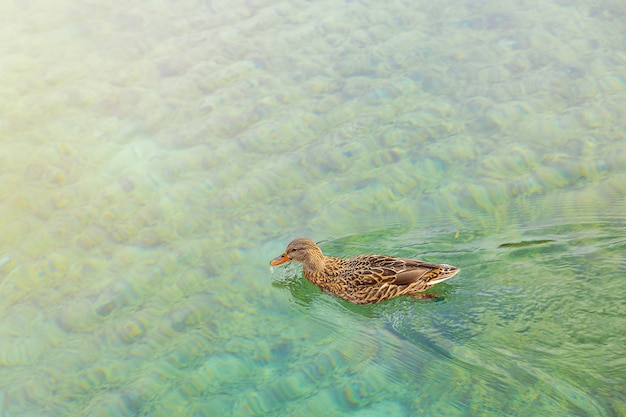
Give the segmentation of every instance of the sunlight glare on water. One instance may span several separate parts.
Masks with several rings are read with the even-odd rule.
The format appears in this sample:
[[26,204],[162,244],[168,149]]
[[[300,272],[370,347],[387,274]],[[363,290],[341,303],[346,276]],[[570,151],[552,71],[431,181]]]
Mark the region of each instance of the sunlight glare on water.
[[[0,9],[0,416],[554,416],[626,416],[626,295],[622,281],[626,265],[626,60],[623,25],[626,9],[621,2],[548,1],[506,2],[238,1],[85,2],[35,1],[1,3]],[[381,253],[459,266],[462,272],[432,289],[437,299],[400,298],[370,306],[357,306],[325,294],[304,279],[298,264],[267,268],[293,237],[314,239],[331,256]]]

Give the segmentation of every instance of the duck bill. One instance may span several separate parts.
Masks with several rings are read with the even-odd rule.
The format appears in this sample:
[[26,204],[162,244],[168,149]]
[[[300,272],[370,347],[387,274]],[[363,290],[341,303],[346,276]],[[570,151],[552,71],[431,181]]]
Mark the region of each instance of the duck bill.
[[283,253],[283,254],[277,257],[270,262],[270,266],[276,266],[287,262],[291,260],[286,254],[287,253]]

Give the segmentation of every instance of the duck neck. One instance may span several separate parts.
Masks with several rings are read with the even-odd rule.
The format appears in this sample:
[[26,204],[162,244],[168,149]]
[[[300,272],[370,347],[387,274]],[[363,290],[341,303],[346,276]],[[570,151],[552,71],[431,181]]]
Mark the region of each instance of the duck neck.
[[303,269],[305,273],[322,273],[325,268],[325,256],[321,254],[313,254],[304,261],[303,262]]

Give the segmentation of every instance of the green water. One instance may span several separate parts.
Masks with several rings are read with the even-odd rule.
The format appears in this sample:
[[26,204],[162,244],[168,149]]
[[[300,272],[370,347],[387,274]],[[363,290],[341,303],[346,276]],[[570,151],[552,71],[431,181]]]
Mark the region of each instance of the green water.
[[[85,2],[35,0],[0,4],[0,416],[626,416],[626,292],[623,285],[626,266],[626,64],[623,2],[546,1],[504,2],[237,1]],[[312,237],[328,255],[347,256],[373,252],[453,264],[463,271],[433,289],[437,300],[398,299],[372,306],[356,306],[324,294],[304,280],[297,264],[270,270],[268,263],[293,237]]]

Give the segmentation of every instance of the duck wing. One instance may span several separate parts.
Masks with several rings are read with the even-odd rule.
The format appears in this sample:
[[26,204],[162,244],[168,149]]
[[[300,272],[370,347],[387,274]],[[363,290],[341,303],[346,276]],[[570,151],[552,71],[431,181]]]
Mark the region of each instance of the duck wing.
[[458,268],[443,264],[435,264],[413,259],[398,258],[380,255],[361,255],[352,259],[348,268],[350,272],[349,278],[358,284],[365,285],[376,285],[387,284],[391,285],[406,286],[418,282],[433,284],[440,282],[452,276],[458,272]]

